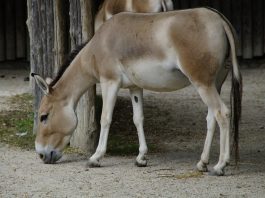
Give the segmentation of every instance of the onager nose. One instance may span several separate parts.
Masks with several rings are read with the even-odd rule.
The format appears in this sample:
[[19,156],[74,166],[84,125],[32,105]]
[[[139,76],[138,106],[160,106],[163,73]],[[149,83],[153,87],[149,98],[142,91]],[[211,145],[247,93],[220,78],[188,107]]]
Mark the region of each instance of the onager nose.
[[54,150],[53,151],[40,153],[39,154],[40,159],[46,164],[53,164],[61,158],[61,154],[58,152]]
[[54,149],[50,146],[48,146],[44,147],[38,144],[35,144],[36,148],[36,152],[38,153],[41,160],[46,164],[52,164],[59,160],[61,158],[62,154],[58,150]]
[[41,160],[45,160],[45,155],[43,154],[39,154],[39,156]]

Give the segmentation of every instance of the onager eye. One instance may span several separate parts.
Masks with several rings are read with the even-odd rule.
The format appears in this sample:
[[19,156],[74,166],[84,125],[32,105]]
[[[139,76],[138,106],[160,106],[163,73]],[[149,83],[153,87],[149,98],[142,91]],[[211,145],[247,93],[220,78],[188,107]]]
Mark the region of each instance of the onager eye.
[[44,114],[46,115],[41,115],[40,120],[40,122],[46,122],[49,114]]

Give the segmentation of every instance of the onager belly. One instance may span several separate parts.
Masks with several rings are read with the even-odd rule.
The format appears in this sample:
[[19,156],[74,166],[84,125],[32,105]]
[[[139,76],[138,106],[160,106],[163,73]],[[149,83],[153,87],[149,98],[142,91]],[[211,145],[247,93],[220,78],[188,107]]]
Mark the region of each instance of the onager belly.
[[126,71],[124,71],[131,82],[139,87],[149,90],[153,91],[164,92],[174,91],[185,87],[191,84],[188,78],[178,69],[176,65],[167,66],[155,65],[150,66],[146,66],[142,64],[135,64],[134,66],[130,66],[126,68]]

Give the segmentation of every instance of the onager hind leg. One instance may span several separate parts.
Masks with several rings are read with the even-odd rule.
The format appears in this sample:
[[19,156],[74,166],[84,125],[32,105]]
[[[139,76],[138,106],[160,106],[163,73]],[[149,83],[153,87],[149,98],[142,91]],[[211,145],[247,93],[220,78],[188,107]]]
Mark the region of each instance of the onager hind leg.
[[[208,171],[207,165],[209,164],[209,159],[210,151],[212,143],[216,128],[216,121],[214,113],[209,107],[208,109],[208,113],[206,118],[207,124],[207,133],[204,145],[203,152],[202,152],[200,161],[197,163],[197,167],[199,171],[206,172]],[[220,94],[222,85],[224,80],[226,77],[226,75],[224,75],[221,80],[221,82],[217,82],[216,86],[219,94]]]
[[219,160],[216,166],[214,166],[214,174],[219,175],[224,175],[224,170],[225,166],[229,163],[230,157],[230,141],[229,126],[230,122],[229,121],[230,113],[228,109],[221,99],[220,96],[217,91],[216,87],[213,85],[209,87],[202,86],[198,88],[198,91],[201,97],[204,102],[208,107],[210,114],[208,118],[209,120],[208,124],[209,136],[207,133],[208,142],[205,143],[206,147],[202,155],[201,161],[198,163],[200,169],[200,165],[203,164],[201,167],[205,169],[205,164],[208,163],[209,153],[209,148],[211,141],[213,133],[214,122],[211,114],[212,112],[220,128],[220,151]]
[[115,82],[102,82],[101,85],[102,93],[103,105],[101,117],[101,126],[99,142],[95,153],[91,156],[87,165],[90,167],[99,167],[100,165],[99,161],[104,155],[106,153],[108,136],[109,132],[110,124],[111,124],[113,111],[117,96],[118,91],[120,86],[119,83]]
[[144,117],[143,114],[143,90],[139,88],[132,88],[134,89],[130,89],[130,96],[132,101],[133,109],[133,119],[135,126],[136,126],[139,140],[139,154],[136,159],[136,165],[140,167],[143,167],[147,165],[147,160],[146,162],[145,156],[147,152],[147,146],[146,142],[145,137],[143,126]]

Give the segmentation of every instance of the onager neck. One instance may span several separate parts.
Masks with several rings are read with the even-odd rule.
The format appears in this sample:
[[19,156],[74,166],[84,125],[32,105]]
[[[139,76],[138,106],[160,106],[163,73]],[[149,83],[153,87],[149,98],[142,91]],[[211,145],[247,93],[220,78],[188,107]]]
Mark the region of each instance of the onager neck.
[[84,62],[83,64],[81,60],[82,52],[75,57],[75,58],[58,81],[53,87],[54,94],[57,98],[59,100],[64,100],[72,105],[75,110],[77,105],[77,104],[80,98],[89,87],[93,86],[96,82],[95,83],[95,78],[91,75],[89,63],[85,63],[83,66]]

